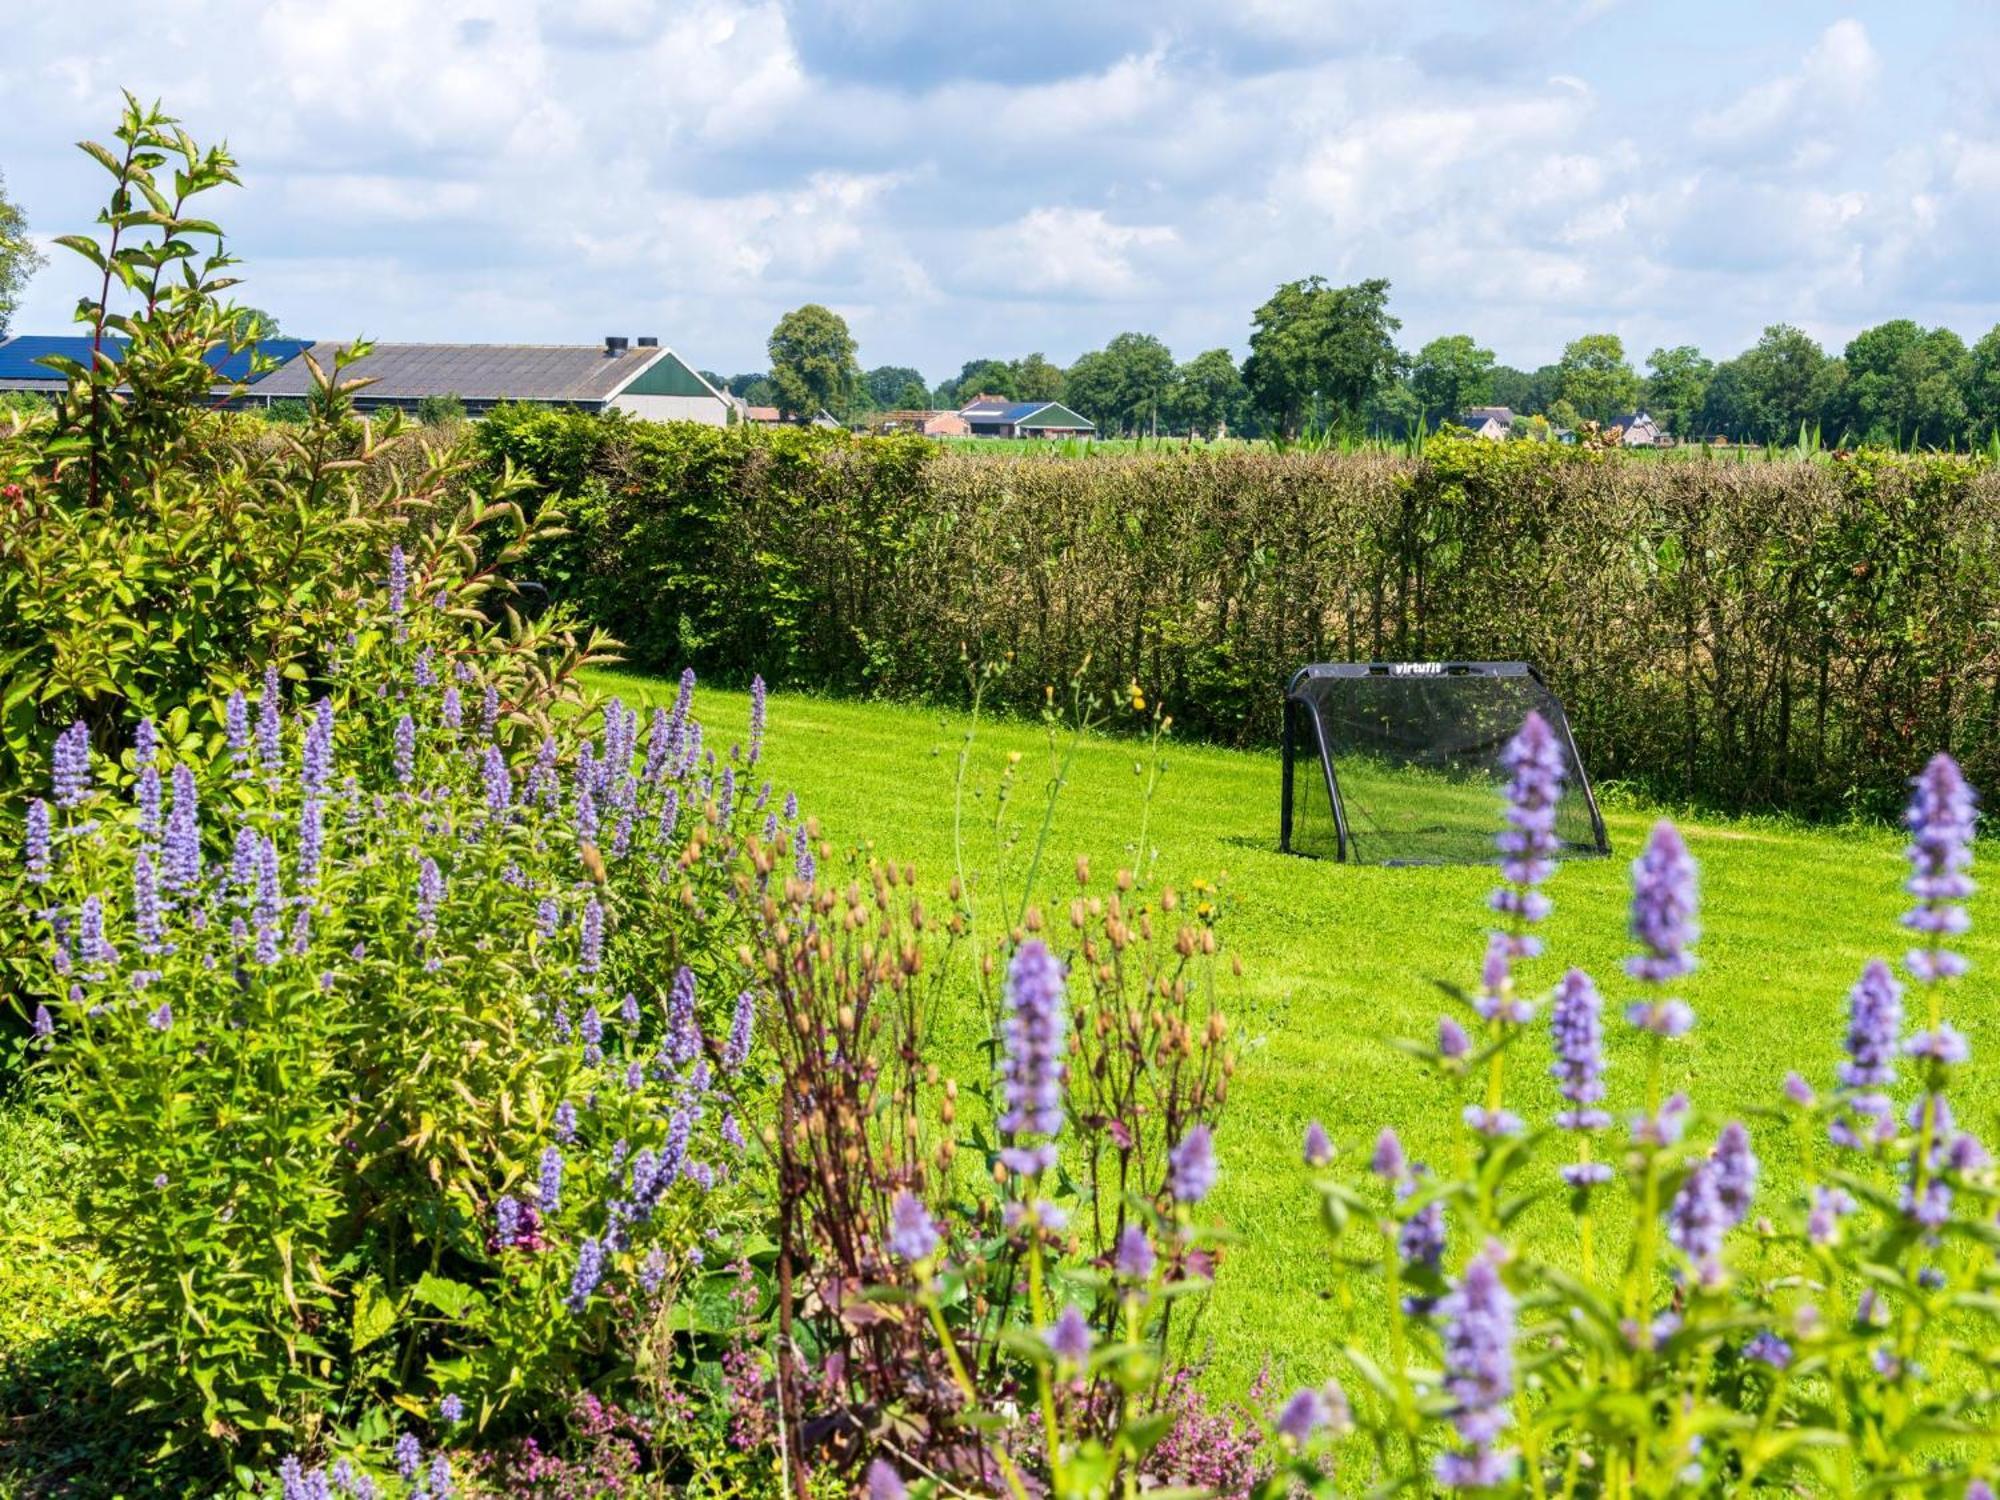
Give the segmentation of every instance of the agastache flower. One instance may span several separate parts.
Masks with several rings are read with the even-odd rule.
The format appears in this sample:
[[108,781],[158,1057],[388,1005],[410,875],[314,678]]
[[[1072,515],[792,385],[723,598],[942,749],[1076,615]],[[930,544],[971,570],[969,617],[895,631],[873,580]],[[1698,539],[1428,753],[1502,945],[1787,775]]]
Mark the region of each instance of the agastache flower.
[[750,689],[749,744],[746,763],[754,766],[761,756],[766,724],[767,704],[766,686],[760,674],[753,677]]
[[1903,1019],[1901,988],[1885,962],[1870,959],[1849,996],[1850,1019],[1845,1046],[1851,1060],[1838,1068],[1839,1081],[1848,1088],[1877,1089],[1894,1084],[1896,1045]]
[[157,767],[147,763],[140,771],[135,788],[135,799],[140,815],[140,831],[146,839],[157,839],[161,834],[162,781]]
[[1550,1024],[1556,1059],[1550,1070],[1558,1085],[1558,1090],[1570,1107],[1557,1114],[1557,1123],[1565,1129],[1584,1131],[1599,1129],[1610,1123],[1610,1117],[1598,1104],[1606,1096],[1602,1076],[1604,1067],[1600,1020],[1601,1000],[1589,976],[1578,968],[1569,969],[1557,986],[1550,1013]]
[[562,1154],[556,1146],[552,1145],[544,1149],[540,1163],[538,1205],[542,1214],[551,1216],[560,1211],[561,1192],[564,1164]]
[[1316,1119],[1308,1123],[1303,1142],[1303,1160],[1309,1166],[1323,1168],[1332,1162],[1334,1155],[1333,1146],[1323,1126]]
[[133,918],[142,952],[150,956],[159,956],[173,951],[171,945],[166,943],[155,866],[149,854],[143,848],[136,854],[133,873]]
[[725,1072],[735,1073],[747,1063],[751,1050],[755,1008],[755,999],[753,991],[745,990],[738,995],[730,1032],[722,1052],[722,1065]]
[[1061,1364],[1079,1371],[1088,1362],[1094,1340],[1087,1320],[1075,1304],[1068,1304],[1044,1337],[1047,1346]]
[[600,969],[602,960],[603,928],[604,910],[594,895],[585,906],[582,919],[578,969],[585,974],[594,974]]
[[893,1202],[888,1247],[892,1254],[908,1262],[924,1261],[934,1254],[939,1244],[939,1233],[924,1205],[910,1192],[904,1190],[899,1192]]
[[266,666],[257,721],[257,741],[258,757],[268,777],[275,778],[283,769],[281,688],[278,670],[274,662]]
[[999,1122],[1001,1131],[1055,1136],[1063,1125],[1064,1031],[1066,1019],[1063,972],[1057,959],[1039,939],[1031,938],[1022,943],[1010,964],[1006,992],[1008,1015],[1003,1028],[1003,1085],[1006,1108]]
[[49,804],[38,798],[30,801],[27,808],[24,847],[27,878],[33,884],[46,884],[50,878],[52,842],[51,815]]
[[1444,1345],[1445,1389],[1454,1403],[1450,1419],[1466,1449],[1444,1454],[1435,1462],[1438,1481],[1449,1489],[1474,1489],[1498,1486],[1513,1473],[1515,1455],[1493,1446],[1509,1420],[1508,1406],[1514,1391],[1515,1304],[1499,1273],[1504,1250],[1491,1245],[1468,1264],[1458,1284],[1438,1305],[1445,1319]]
[[670,991],[664,1049],[671,1063],[683,1067],[701,1054],[701,1040],[696,1013],[696,980],[691,968],[683,966],[677,971]]
[[1118,1275],[1132,1282],[1143,1282],[1149,1279],[1156,1264],[1156,1253],[1143,1228],[1138,1223],[1129,1223],[1121,1233],[1115,1249],[1114,1268]]
[[1213,1186],[1218,1174],[1210,1127],[1204,1123],[1193,1126],[1169,1154],[1169,1188],[1174,1199],[1183,1204],[1194,1204],[1205,1198]]
[[1913,872],[1905,888],[1919,903],[1902,918],[1903,925],[1930,941],[1923,947],[1911,950],[1905,963],[1915,977],[1926,982],[1952,978],[1964,973],[1968,965],[1962,955],[1943,947],[1944,939],[1965,933],[1971,925],[1963,903],[1976,889],[1967,871],[1973,858],[1972,843],[1977,819],[1976,798],[1951,756],[1939,752],[1913,781],[1913,796],[1904,817],[1913,837],[1906,853]]
[[391,547],[389,558],[388,594],[388,608],[394,622],[394,638],[398,643],[407,640],[408,630],[405,618],[408,583],[407,563],[403,548],[398,544]]
[[497,745],[488,744],[484,753],[483,777],[488,815],[495,821],[504,820],[512,804],[514,791],[512,778],[503,754]]
[[1506,796],[1505,828],[1497,837],[1502,875],[1510,884],[1495,891],[1490,900],[1494,910],[1528,924],[1542,919],[1551,907],[1536,888],[1552,874],[1560,843],[1556,835],[1556,808],[1567,769],[1563,747],[1545,720],[1532,710],[1502,754],[1502,765],[1511,773]]
[[251,735],[247,701],[241,690],[235,690],[228,699],[225,712],[225,736],[235,767],[235,775],[239,778],[248,777]]
[[1695,963],[1687,948],[1698,936],[1695,864],[1673,823],[1662,819],[1654,828],[1640,857],[1633,863],[1632,934],[1644,951],[1626,962],[1631,976],[1651,984],[1664,984],[1689,972]]
[[442,696],[440,708],[440,719],[445,728],[455,732],[461,729],[463,713],[461,696],[456,686],[447,686]]
[[579,1247],[578,1259],[564,1305],[573,1316],[581,1316],[603,1275],[603,1246],[597,1238],[586,1238]]
[[179,894],[191,894],[200,884],[202,876],[202,855],[200,835],[197,785],[192,771],[186,765],[175,765],[171,773],[172,803],[166,823],[162,849],[162,885],[166,890]]
[[416,745],[416,728],[412,715],[405,713],[399,716],[394,728],[393,765],[396,778],[399,783],[406,786],[414,781]]
[[437,910],[444,894],[444,879],[435,860],[427,856],[420,863],[416,885],[416,917],[420,928],[427,935],[434,933]]
[[90,790],[90,742],[88,730],[80,718],[62,732],[55,741],[51,762],[53,795],[57,806],[72,810],[86,800]]
[[330,699],[322,698],[315,706],[311,721],[308,726],[302,751],[301,774],[301,795],[308,802],[321,800],[326,794],[332,770],[334,750],[334,711]]

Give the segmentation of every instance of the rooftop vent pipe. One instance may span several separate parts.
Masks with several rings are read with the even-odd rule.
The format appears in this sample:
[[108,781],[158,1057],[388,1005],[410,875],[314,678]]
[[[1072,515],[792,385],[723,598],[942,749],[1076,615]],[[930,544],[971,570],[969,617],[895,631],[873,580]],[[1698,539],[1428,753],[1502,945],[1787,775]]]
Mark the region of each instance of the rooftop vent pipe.
[[640,336],[636,340],[637,348],[657,348],[660,340],[654,336]]
[[622,355],[628,349],[628,338],[620,336],[606,336],[604,340],[605,355],[610,356]]

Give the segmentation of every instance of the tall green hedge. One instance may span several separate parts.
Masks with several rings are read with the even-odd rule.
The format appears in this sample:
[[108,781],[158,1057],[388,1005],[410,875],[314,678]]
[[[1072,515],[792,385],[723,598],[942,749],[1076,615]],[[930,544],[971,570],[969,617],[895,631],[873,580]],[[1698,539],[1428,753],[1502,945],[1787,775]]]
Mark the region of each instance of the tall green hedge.
[[484,424],[483,441],[566,495],[574,532],[544,563],[548,580],[626,642],[634,662],[834,689],[949,696],[964,691],[962,660],[1013,659],[1004,687],[1027,705],[1089,655],[1096,683],[1109,692],[1134,679],[1166,701],[1186,731],[1236,744],[1273,740],[1284,678],[1308,660],[1383,658],[1526,658],[1542,666],[1566,701],[1594,774],[1726,807],[1828,812],[1889,807],[1924,749],[1951,747],[1977,781],[2000,785],[2000,592],[1996,592],[2000,475],[1976,459],[1867,452],[1767,462],[1637,460],[1617,452],[1471,440],[1434,442],[1418,461],[1372,454],[1222,452],[1009,460],[942,452],[918,439],[636,423],[517,410]]

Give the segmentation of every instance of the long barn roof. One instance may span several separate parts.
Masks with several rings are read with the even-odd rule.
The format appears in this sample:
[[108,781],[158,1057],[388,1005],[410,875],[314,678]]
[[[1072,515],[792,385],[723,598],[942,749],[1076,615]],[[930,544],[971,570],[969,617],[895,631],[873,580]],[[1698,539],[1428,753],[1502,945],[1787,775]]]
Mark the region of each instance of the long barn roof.
[[[481,401],[514,400],[585,403],[606,401],[668,350],[655,346],[640,346],[609,354],[602,345],[422,344],[376,343],[369,354],[346,368],[342,378],[373,377],[375,381],[358,394],[377,399],[411,399],[448,395]],[[301,358],[255,383],[257,395],[282,398],[308,395],[312,375]],[[330,373],[335,353],[346,345],[332,340],[311,345],[312,358]]]

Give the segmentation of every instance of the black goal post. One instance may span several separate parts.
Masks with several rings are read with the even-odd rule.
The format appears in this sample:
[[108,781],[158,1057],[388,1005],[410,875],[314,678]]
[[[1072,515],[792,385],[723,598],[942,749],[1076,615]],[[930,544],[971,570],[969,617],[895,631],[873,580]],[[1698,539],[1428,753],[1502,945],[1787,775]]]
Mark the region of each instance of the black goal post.
[[1561,703],[1532,666],[1522,662],[1443,661],[1312,664],[1294,674],[1285,694],[1281,847],[1286,852],[1368,864],[1478,863],[1495,860],[1501,796],[1507,779],[1502,753],[1531,711],[1540,713],[1562,745],[1567,767],[1557,810],[1557,835],[1566,854],[1608,855],[1604,824]]

